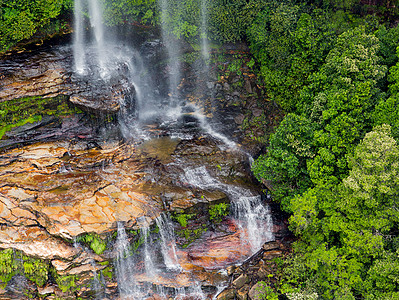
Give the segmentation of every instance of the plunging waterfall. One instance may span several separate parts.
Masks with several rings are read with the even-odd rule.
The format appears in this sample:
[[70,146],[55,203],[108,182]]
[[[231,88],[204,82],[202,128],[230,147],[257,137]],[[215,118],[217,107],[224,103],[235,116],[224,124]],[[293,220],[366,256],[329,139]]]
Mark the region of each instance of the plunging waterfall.
[[74,5],[74,34],[73,41],[74,39],[73,45],[74,59],[75,71],[79,74],[84,74],[86,67],[85,54],[84,47],[84,38],[83,13],[83,9],[82,0],[75,0]]
[[[159,0],[163,46],[168,58],[167,67],[163,69],[169,72],[161,79],[168,78],[166,95],[158,91],[152,79],[143,49],[136,50],[131,46],[111,44],[106,50],[106,40],[102,17],[102,10],[99,0],[75,0],[75,23],[73,44],[74,66],[77,76],[88,84],[94,84],[115,91],[118,96],[118,121],[123,137],[135,146],[157,135],[171,137],[172,153],[164,160],[163,148],[143,164],[157,162],[165,169],[172,168],[176,171],[172,190],[184,190],[184,196],[179,201],[183,202],[196,197],[194,190],[209,191],[220,191],[231,204],[230,213],[220,224],[212,224],[207,210],[208,220],[201,216],[203,224],[184,225],[176,221],[180,207],[178,202],[172,209],[166,201],[161,208],[157,205],[142,208],[139,203],[132,211],[142,214],[130,223],[116,215],[112,216],[117,224],[116,237],[112,242],[113,248],[107,255],[113,259],[118,292],[121,299],[145,299],[154,295],[179,299],[208,299],[217,292],[217,286],[224,286],[227,281],[227,272],[217,273],[227,266],[225,260],[229,260],[238,263],[261,248],[263,243],[274,238],[271,229],[272,223],[269,209],[258,193],[211,176],[205,167],[188,167],[178,159],[170,163],[179,143],[197,138],[199,143],[203,137],[210,140],[217,140],[214,153],[224,151],[240,152],[239,146],[227,136],[212,128],[205,115],[194,105],[180,95],[178,87],[182,79],[179,43],[172,37],[168,22],[172,10],[167,0]],[[207,73],[210,59],[210,53],[208,37],[208,0],[202,0],[199,7],[201,55],[206,67],[201,74]],[[210,247],[223,247],[227,238],[231,251],[235,254],[218,257],[218,249],[204,249],[194,241],[201,238],[209,240]],[[119,198],[119,191],[109,196],[130,204],[130,195]],[[165,195],[174,193],[162,188],[154,197],[157,201]],[[196,262],[197,257],[204,257],[207,262],[216,261],[213,265],[202,265]],[[92,32],[85,32],[85,16],[89,18]],[[210,228],[219,227],[221,231],[209,233],[204,229],[208,224]],[[143,180],[143,190],[155,182],[155,178],[153,182]],[[213,290],[208,291],[204,288],[212,279]],[[126,181],[120,190],[128,189],[132,181]],[[102,285],[97,279],[96,273],[95,289]],[[147,155],[151,151],[144,149],[141,155]],[[201,277],[200,272],[210,272]],[[168,179],[158,178],[159,182]],[[183,215],[192,215],[182,211]],[[188,103],[180,105],[184,100]],[[240,251],[241,246],[246,250]]]
[[201,52],[206,65],[210,62],[208,62],[210,55],[209,43],[208,38],[208,0],[201,0]]
[[170,220],[166,214],[162,214],[156,219],[156,223],[158,227],[161,238],[161,248],[163,259],[167,269],[176,270],[180,270],[180,266],[178,262],[176,251],[176,245],[174,233],[173,226],[170,221]]
[[88,0],[89,7],[90,23],[94,33],[95,41],[95,49],[97,53],[97,61],[100,68],[100,73],[103,78],[106,73],[105,67],[106,61],[105,53],[106,49],[105,50],[104,35],[103,22],[102,17],[101,6],[98,0]]
[[103,22],[102,18],[101,5],[98,0],[76,0],[74,4],[74,53],[75,69],[77,73],[82,75],[86,73],[87,61],[86,63],[87,54],[85,50],[87,42],[85,38],[86,36],[84,32],[84,12],[87,5],[88,7],[88,12],[91,26],[93,29],[95,43],[94,41],[93,47],[96,54],[96,60],[99,68],[101,76],[105,76],[106,72],[105,67],[106,62],[105,51]]
[[173,100],[172,107],[174,103],[177,104],[176,101],[179,96],[178,90],[178,86],[181,79],[181,66],[179,57],[180,53],[180,48],[178,42],[172,35],[170,31],[170,26],[168,22],[169,15],[171,11],[170,5],[167,0],[160,0],[161,18],[161,22],[162,36],[163,42],[167,50],[169,61],[169,94]]

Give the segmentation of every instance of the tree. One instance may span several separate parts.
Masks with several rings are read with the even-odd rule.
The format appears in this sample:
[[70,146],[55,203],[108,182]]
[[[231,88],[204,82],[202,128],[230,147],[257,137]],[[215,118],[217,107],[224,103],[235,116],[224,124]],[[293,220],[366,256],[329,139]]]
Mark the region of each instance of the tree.
[[55,0],[36,0],[32,1],[26,0],[0,0],[0,36],[2,37],[0,40],[0,52],[7,50],[21,40],[29,38],[39,29],[50,22],[50,20],[56,18],[61,13],[62,9],[71,5],[71,0],[65,0],[61,1]]
[[304,192],[310,185],[310,180],[307,172],[306,161],[314,156],[314,151],[312,143],[313,139],[314,126],[310,123],[309,119],[293,114],[288,114],[281,123],[276,132],[270,137],[270,146],[266,155],[263,155],[256,160],[252,168],[256,177],[261,180],[270,182],[269,186],[272,190],[273,197],[277,200],[282,201],[282,206],[288,211],[290,211],[289,204],[289,198],[297,193]]
[[399,243],[392,244],[392,236],[397,236],[399,220],[399,147],[390,134],[390,125],[377,126],[372,132],[367,133],[347,162],[350,168],[349,175],[342,182],[334,186],[318,185],[303,194],[292,199],[293,215],[290,219],[291,228],[302,237],[296,248],[301,257],[304,265],[313,272],[317,287],[318,293],[327,299],[354,299],[359,296],[375,299],[383,299],[393,294],[398,295],[399,289],[399,280],[393,278],[390,272],[377,272],[384,266],[388,267],[394,274],[398,274],[398,263],[387,266],[399,253]]
[[304,103],[309,103],[307,111],[308,116],[315,122],[319,124],[319,129],[315,134],[317,153],[313,160],[308,162],[308,168],[309,174],[315,184],[331,182],[337,184],[347,173],[346,155],[352,152],[355,146],[367,131],[371,129],[373,109],[383,95],[377,83],[385,76],[386,67],[380,64],[378,55],[379,41],[374,35],[367,34],[364,27],[357,27],[340,35],[337,40],[335,45],[328,55],[325,62],[320,71],[312,75],[312,82],[309,87],[305,88],[302,95]]

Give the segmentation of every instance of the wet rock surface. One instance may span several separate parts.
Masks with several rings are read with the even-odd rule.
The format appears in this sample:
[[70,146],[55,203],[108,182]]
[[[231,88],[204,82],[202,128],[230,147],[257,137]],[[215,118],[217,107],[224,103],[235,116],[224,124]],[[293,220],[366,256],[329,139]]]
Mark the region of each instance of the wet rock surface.
[[[230,207],[232,195],[224,187],[230,185],[254,195],[261,194],[261,187],[252,180],[249,170],[248,155],[238,143],[244,142],[237,125],[244,126],[246,118],[235,104],[243,102],[257,119],[263,115],[254,105],[257,88],[249,73],[244,76],[245,85],[237,86],[236,75],[204,82],[206,92],[201,96],[190,85],[194,80],[188,80],[181,87],[183,95],[193,103],[204,102],[203,112],[214,121],[209,124],[234,138],[234,147],[215,137],[208,130],[200,129],[202,121],[189,109],[176,122],[180,135],[172,135],[170,129],[158,123],[147,124],[143,130],[149,134],[142,140],[123,140],[117,121],[117,112],[124,109],[132,110],[136,107],[123,108],[127,90],[130,97],[135,97],[134,87],[130,86],[123,65],[114,79],[100,78],[93,80],[73,74],[70,47],[57,48],[17,55],[11,59],[1,61],[0,102],[8,102],[29,97],[54,100],[54,108],[65,104],[72,109],[63,114],[51,112],[31,122],[8,129],[0,141],[0,248],[18,251],[47,263],[49,277],[45,285],[34,285],[25,278],[21,287],[16,288],[17,273],[2,292],[4,299],[22,298],[22,290],[51,299],[102,298],[116,299],[121,290],[116,283],[120,274],[116,274],[117,265],[122,258],[118,256],[121,225],[126,231],[126,239],[132,246],[125,256],[146,252],[145,244],[151,245],[148,256],[153,256],[155,264],[159,264],[159,241],[162,237],[157,223],[161,215],[167,214],[173,222],[179,270],[160,271],[150,277],[144,259],[135,262],[135,283],[147,288],[149,299],[164,299],[160,289],[171,296],[195,286],[208,298],[216,294],[217,287],[225,284],[230,274],[231,286],[220,295],[221,299],[246,298],[254,282],[264,277],[249,272],[245,264],[239,268],[233,267],[254,253],[248,240],[249,233],[228,209],[224,212],[220,207]],[[190,182],[185,171],[204,167],[212,182],[208,187],[200,187]],[[279,245],[278,249],[266,249],[252,260],[255,265],[267,265],[266,261],[282,254],[286,250]],[[287,233],[283,218],[276,218],[272,231],[279,239]],[[246,151],[258,152],[258,144],[251,144]],[[215,107],[208,101],[210,97],[217,99]],[[214,216],[211,212],[217,206],[220,215]],[[148,226],[149,234],[143,234],[143,227]],[[264,268],[259,267],[258,273],[264,273]],[[227,274],[224,269],[232,265]]]
[[88,77],[77,76],[72,73],[72,52],[70,46],[58,46],[43,52],[41,48],[31,52],[27,52],[13,55],[11,59],[6,58],[1,61],[0,66],[1,81],[0,82],[0,102],[8,101],[14,99],[37,96],[46,97],[54,97],[60,95],[71,96],[70,101],[84,109],[93,113],[102,114],[114,114],[119,111],[121,100],[124,96],[124,91],[132,88],[128,83],[127,77],[121,72],[119,79],[110,84],[104,79],[89,80]]
[[233,266],[229,268],[229,285],[217,297],[218,300],[239,299],[255,300],[264,299],[265,293],[264,285],[272,285],[277,282],[274,276],[278,268],[276,261],[276,259],[281,259],[291,251],[291,244],[293,240],[293,236],[288,232],[286,232],[284,239],[268,242],[267,241],[259,251],[245,261],[242,265],[235,267]]

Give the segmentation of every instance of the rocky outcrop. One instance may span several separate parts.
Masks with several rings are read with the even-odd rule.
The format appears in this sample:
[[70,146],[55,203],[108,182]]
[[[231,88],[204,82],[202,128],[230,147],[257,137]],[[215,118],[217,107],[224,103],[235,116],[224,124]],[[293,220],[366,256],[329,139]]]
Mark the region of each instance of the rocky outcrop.
[[231,300],[235,299],[246,300],[255,300],[264,299],[265,293],[264,285],[273,286],[276,282],[275,274],[278,269],[274,259],[278,258],[283,259],[291,250],[291,236],[287,234],[284,240],[273,241],[265,243],[262,248],[255,254],[238,267],[232,266],[228,268],[230,278],[229,281],[229,286],[217,296],[217,300]]
[[0,82],[0,102],[21,98],[32,97],[54,97],[60,95],[71,96],[70,101],[83,109],[96,114],[114,114],[118,112],[120,108],[120,104],[125,96],[124,94],[128,89],[130,96],[134,88],[128,84],[128,78],[123,74],[119,74],[119,78],[111,84],[106,79],[98,78],[94,80],[89,77],[80,77],[71,73],[72,66],[71,55],[71,48],[65,47],[52,51],[35,53],[37,52],[16,54],[12,58],[12,60],[3,60],[0,66],[1,81]]
[[[218,271],[230,265],[231,285],[220,297],[247,299],[256,280],[261,280],[273,267],[269,260],[282,254],[283,249],[264,249],[253,258],[251,265],[234,266],[252,253],[249,243],[242,242],[248,234],[227,210],[211,220],[211,208],[221,204],[226,208],[230,204],[229,193],[214,187],[200,188],[185,178],[185,171],[205,166],[210,175],[223,186],[230,184],[257,195],[261,189],[250,180],[247,154],[238,150],[238,143],[230,148],[216,138],[204,133],[205,129],[198,126],[201,122],[187,104],[186,111],[176,122],[182,129],[182,139],[172,138],[168,128],[151,124],[148,131],[153,138],[147,141],[138,140],[131,144],[123,143],[113,118],[121,108],[134,111],[134,99],[125,99],[125,90],[134,98],[134,87],[129,85],[123,65],[111,79],[99,76],[79,76],[71,72],[71,50],[67,47],[56,47],[55,51],[23,53],[1,65],[0,102],[15,105],[15,111],[24,111],[24,106],[16,100],[38,103],[37,107],[49,111],[19,123],[6,132],[0,142],[0,247],[23,253],[22,262],[10,281],[4,282],[4,300],[25,293],[15,288],[14,281],[25,272],[23,262],[30,266],[30,258],[38,259],[46,268],[42,273],[49,275],[44,284],[32,284],[30,276],[23,276],[22,285],[33,294],[49,298],[116,298],[116,266],[119,262],[119,229],[123,227],[129,247],[126,256],[144,252],[144,239],[154,247],[161,247],[155,242],[162,238],[155,221],[163,212],[168,213],[173,221],[179,264],[175,279],[170,277],[173,270],[152,276],[146,272],[146,262],[135,261],[135,282],[148,288],[148,294],[156,300],[159,287],[165,288],[172,296],[177,290],[200,284],[206,286],[209,295],[214,294],[218,285],[227,280],[225,272]],[[226,113],[221,120],[226,124],[212,123],[213,128],[226,128],[238,142],[241,137],[236,125],[245,126],[246,120],[235,107],[241,101],[250,108],[255,118],[262,117],[262,112],[252,105],[257,99],[257,86],[247,69],[243,75],[244,85],[233,73],[214,82],[205,82],[208,91],[196,100],[215,96],[218,100],[216,110],[205,99],[207,116],[221,117],[220,112]],[[95,117],[79,112],[76,107],[95,114],[113,116],[108,123],[99,125]],[[102,276],[103,280],[100,284],[104,289],[103,294],[97,296],[93,290],[93,281]],[[283,225],[277,222],[274,231],[278,237]],[[185,93],[192,93],[182,84]],[[9,253],[0,251],[0,257]],[[50,104],[42,99],[51,99]]]

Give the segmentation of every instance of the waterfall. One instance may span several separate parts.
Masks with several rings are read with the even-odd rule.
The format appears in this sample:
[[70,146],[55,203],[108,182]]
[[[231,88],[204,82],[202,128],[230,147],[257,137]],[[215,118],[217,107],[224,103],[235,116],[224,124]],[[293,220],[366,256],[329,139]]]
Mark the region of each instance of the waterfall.
[[91,263],[93,270],[93,280],[92,289],[94,290],[95,294],[95,299],[96,299],[100,300],[104,298],[104,291],[103,287],[105,286],[104,277],[103,279],[101,272],[100,275],[99,275],[96,270],[96,265],[94,259],[89,262]]
[[87,41],[85,40],[84,15],[85,7],[88,6],[88,13],[91,27],[93,28],[94,38],[94,43],[93,47],[96,54],[96,62],[100,70],[100,74],[102,78],[107,77],[106,62],[106,51],[104,37],[104,32],[102,14],[102,9],[99,0],[87,0],[87,3],[83,2],[86,0],[75,0],[74,5],[74,30],[73,47],[75,70],[78,75],[86,75],[87,71],[87,59],[88,53],[84,50],[89,47],[86,46]]
[[89,8],[90,22],[91,26],[94,30],[95,44],[95,49],[97,53],[97,61],[99,65],[101,77],[103,77],[106,75],[105,64],[105,56],[104,37],[104,33],[102,15],[102,11],[101,6],[98,0],[89,0]]
[[117,255],[115,263],[116,268],[116,278],[117,278],[119,294],[122,295],[137,295],[137,291],[138,289],[134,279],[135,277],[134,270],[135,272],[135,263],[132,256],[130,252],[130,246],[125,229],[122,223],[118,221],[117,226],[117,238],[115,248]]
[[169,219],[166,214],[162,214],[156,219],[156,223],[158,227],[161,238],[161,250],[165,265],[168,270],[181,270],[178,260],[176,252],[176,245],[174,232],[173,227]]
[[82,76],[85,72],[86,66],[85,58],[84,43],[84,36],[83,15],[83,11],[82,0],[75,0],[74,5],[74,24],[73,45],[74,61],[75,67],[75,71]]
[[146,274],[148,276],[155,279],[158,273],[158,271],[155,266],[153,261],[153,257],[150,252],[149,247],[151,237],[150,236],[150,230],[148,225],[141,228],[140,232],[141,230],[142,237],[144,241],[144,262]]
[[208,1],[206,0],[201,0],[201,52],[206,65],[208,65],[208,61],[210,56],[209,44],[208,39]]
[[241,240],[248,240],[251,246],[252,252],[257,252],[264,242],[275,239],[272,232],[272,220],[269,207],[263,203],[260,195],[253,195],[250,191],[240,187],[225,184],[214,178],[210,175],[204,166],[193,169],[186,169],[185,174],[182,180],[193,186],[203,189],[216,189],[225,192],[231,199],[231,203],[234,216],[239,220],[239,226],[244,229],[244,232],[247,232],[248,236],[243,235]]
[[168,19],[171,12],[170,11],[171,9],[168,0],[159,0],[160,2],[161,16],[162,38],[165,46],[167,50],[169,61],[169,75],[170,73],[169,82],[169,94],[173,100],[170,106],[173,107],[176,102],[176,98],[179,96],[178,91],[178,86],[180,82],[181,78],[181,67],[179,58],[180,52],[180,48],[178,42],[175,38],[173,38],[168,27]]

